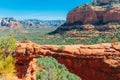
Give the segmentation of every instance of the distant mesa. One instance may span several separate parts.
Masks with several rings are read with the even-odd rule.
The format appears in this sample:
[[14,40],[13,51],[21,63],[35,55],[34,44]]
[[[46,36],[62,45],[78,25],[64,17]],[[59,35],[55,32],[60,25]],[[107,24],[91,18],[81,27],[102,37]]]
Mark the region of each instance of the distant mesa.
[[[120,0],[94,0],[92,3],[88,4],[81,5],[75,8],[69,12],[66,18],[66,23],[57,28],[54,32],[51,33],[60,33],[70,30],[74,29],[87,30],[101,30],[99,31],[104,30],[115,29],[120,27],[120,25],[117,24],[120,24]],[[111,23],[114,25],[107,25]]]
[[0,18],[0,27],[9,27],[11,28],[20,27],[18,28],[22,27],[22,24],[18,21],[13,18],[9,17],[11,18]]
[[33,19],[30,19],[26,20],[21,20],[20,23],[24,26],[22,27],[32,28],[30,27],[37,28],[50,27],[57,27],[65,23],[65,20],[43,20]]

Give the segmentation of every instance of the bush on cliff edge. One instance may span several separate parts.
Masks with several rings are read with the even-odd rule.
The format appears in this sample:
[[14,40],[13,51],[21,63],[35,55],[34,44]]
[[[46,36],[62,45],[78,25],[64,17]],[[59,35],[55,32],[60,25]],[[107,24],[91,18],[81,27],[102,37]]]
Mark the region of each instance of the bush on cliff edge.
[[16,42],[15,38],[11,35],[10,36],[4,37],[0,37],[0,77],[4,78],[9,77],[10,77],[14,76],[15,70],[15,60],[12,55],[12,54],[15,50],[16,46]]

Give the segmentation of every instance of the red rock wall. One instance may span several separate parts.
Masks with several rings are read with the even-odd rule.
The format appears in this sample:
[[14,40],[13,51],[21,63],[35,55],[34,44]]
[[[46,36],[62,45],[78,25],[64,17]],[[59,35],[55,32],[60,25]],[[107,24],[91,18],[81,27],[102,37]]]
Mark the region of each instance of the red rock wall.
[[108,10],[107,10],[103,17],[103,22],[111,22],[109,21],[116,22],[120,22],[120,8],[113,8]]
[[72,59],[67,58],[63,58],[59,59],[61,58],[56,58],[58,61],[66,66],[67,66],[67,67],[69,70],[71,72],[78,75],[80,77],[81,77],[82,80],[99,80],[97,79],[102,80],[120,80],[120,73],[119,75],[120,69],[116,70],[116,68],[112,68],[112,66],[110,69],[110,65],[105,64],[103,60],[99,59],[74,59],[70,58]]
[[112,22],[120,22],[120,8],[114,8],[106,9],[102,8],[104,9],[98,9],[100,8],[93,10],[95,9],[89,10],[83,10],[79,8],[77,8],[69,12],[66,19],[66,23],[73,23],[77,21],[80,21],[84,24],[89,24],[100,23],[102,20],[103,23]]
[[[39,58],[42,56],[51,56],[57,59],[58,61],[66,66],[70,72],[74,73],[80,77],[84,80],[120,80],[120,43],[113,44],[109,43],[102,44],[90,45],[64,45],[64,47],[62,50],[58,50],[62,47],[61,46],[49,45],[43,45],[43,46],[35,44],[36,43],[17,43],[18,47],[16,51],[17,55],[16,56],[17,61],[16,64],[17,76],[20,78],[25,77],[29,78],[26,76],[29,74],[31,74],[29,71],[33,71],[29,69],[33,69],[34,68],[30,68],[31,62],[33,58]],[[27,72],[29,72],[29,73],[27,75]],[[34,78],[33,80],[35,80]],[[35,70],[34,71],[35,73]]]

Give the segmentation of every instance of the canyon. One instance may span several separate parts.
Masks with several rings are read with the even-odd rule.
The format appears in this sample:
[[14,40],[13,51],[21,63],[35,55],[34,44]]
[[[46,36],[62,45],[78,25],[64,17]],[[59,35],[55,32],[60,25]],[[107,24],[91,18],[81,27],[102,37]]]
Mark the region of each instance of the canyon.
[[[15,58],[17,59],[16,65],[16,69],[18,78],[22,79],[24,77],[28,77],[26,76],[36,72],[35,68],[33,68],[29,65],[33,65],[30,63],[32,62],[34,66],[35,64],[35,59],[40,58],[46,56],[51,56],[58,60],[59,63],[63,64],[67,67],[69,71],[77,75],[83,80],[99,80],[97,79],[104,80],[120,80],[120,43],[104,43],[92,45],[81,45],[83,44],[75,45],[39,45],[35,43],[31,42],[24,43],[22,42],[17,42],[17,46]],[[32,74],[31,76],[33,77],[29,80],[35,80],[35,76],[34,78]],[[30,70],[31,69],[33,70]],[[30,71],[32,72],[29,72]]]
[[[91,45],[75,44],[77,45],[41,45],[34,43],[30,41],[26,42],[21,42],[19,41],[16,43],[17,47],[14,54],[13,52],[13,57],[16,58],[15,69],[16,67],[16,76],[20,79],[15,79],[18,80],[36,80],[35,74],[40,69],[36,67],[36,59],[48,56],[55,58],[58,62],[65,65],[70,72],[75,74],[81,78],[83,80],[120,80],[120,42],[113,41],[115,42],[111,43],[103,43]],[[94,0],[94,2],[89,4],[81,5],[75,8],[69,12],[66,18],[66,22],[60,22],[58,21],[56,25],[59,26],[56,30],[51,33],[62,33],[69,30],[76,29],[84,31],[84,30],[89,31],[94,30],[97,32],[93,35],[101,33],[99,31],[109,30],[114,29],[120,28],[120,4],[119,0]],[[10,20],[6,18],[5,20],[1,20],[1,25],[11,27],[10,25],[16,26],[20,24],[20,25],[24,24],[25,26],[32,27],[36,26],[37,27],[45,24],[50,25],[45,22],[41,22],[37,20],[33,20],[21,21],[19,22],[15,20],[10,21]],[[67,33],[78,34],[76,31],[75,33],[71,31]],[[108,25],[110,24],[109,23],[115,23],[113,24]],[[87,36],[87,38],[89,34],[88,32]],[[110,33],[110,35],[112,34],[114,33]],[[51,21],[50,24],[52,23]]]

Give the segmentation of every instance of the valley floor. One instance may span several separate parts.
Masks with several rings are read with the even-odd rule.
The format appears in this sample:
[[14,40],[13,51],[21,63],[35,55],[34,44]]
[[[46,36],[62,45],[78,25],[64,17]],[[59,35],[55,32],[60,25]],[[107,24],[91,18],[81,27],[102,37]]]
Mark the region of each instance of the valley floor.
[[111,30],[103,31],[94,31],[96,30],[90,31],[86,31],[76,30],[76,29],[68,31],[62,34],[55,34],[51,35],[47,34],[55,30],[57,28],[25,28],[27,29],[23,28],[16,28],[18,29],[9,28],[5,29],[3,28],[1,29],[0,30],[0,34],[1,32],[0,36],[6,36],[12,34],[13,34],[18,41],[22,41],[25,42],[29,40],[36,43],[43,45],[48,44],[61,45],[65,45],[69,44],[67,45],[79,44],[83,44],[87,45],[92,44],[104,43],[113,42],[119,42],[120,40],[120,29]]

